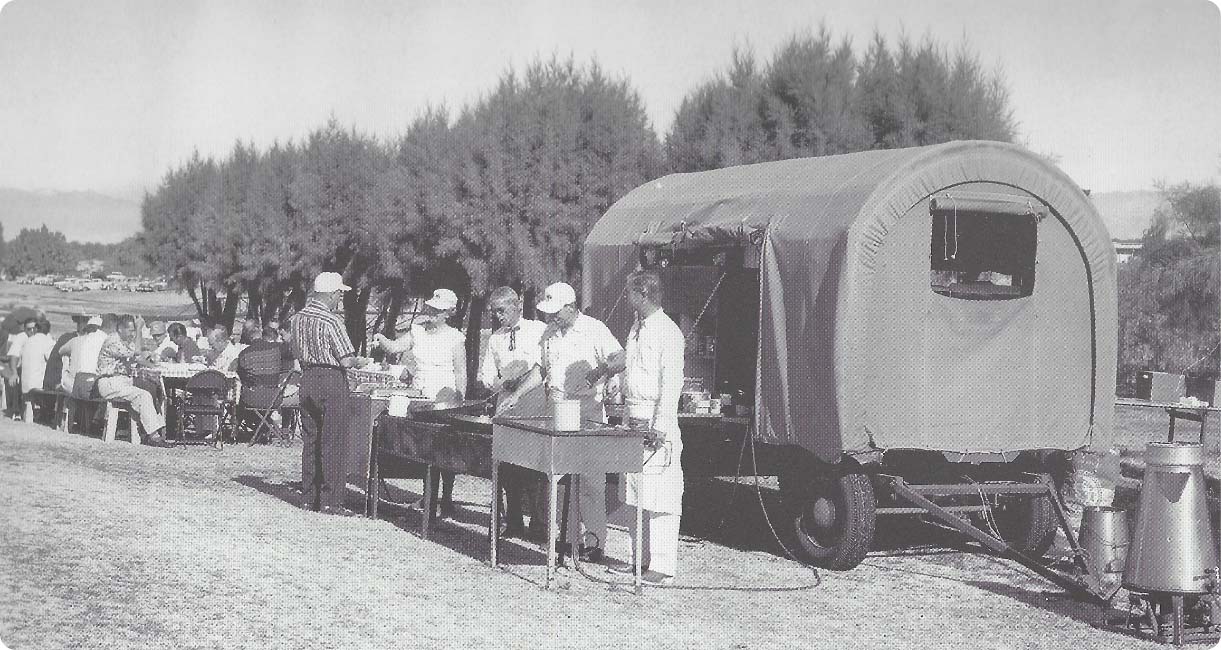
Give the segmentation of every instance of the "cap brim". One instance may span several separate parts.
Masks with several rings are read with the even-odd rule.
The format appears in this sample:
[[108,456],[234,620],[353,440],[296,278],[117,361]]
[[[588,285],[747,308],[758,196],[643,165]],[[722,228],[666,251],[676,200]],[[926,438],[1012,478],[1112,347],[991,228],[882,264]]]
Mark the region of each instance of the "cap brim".
[[456,307],[456,304],[451,304],[433,299],[430,299],[424,303],[424,304],[435,309],[442,310],[446,310],[451,309]]
[[549,314],[557,313],[564,306],[556,301],[552,302],[550,301],[544,301],[536,304],[536,310]]

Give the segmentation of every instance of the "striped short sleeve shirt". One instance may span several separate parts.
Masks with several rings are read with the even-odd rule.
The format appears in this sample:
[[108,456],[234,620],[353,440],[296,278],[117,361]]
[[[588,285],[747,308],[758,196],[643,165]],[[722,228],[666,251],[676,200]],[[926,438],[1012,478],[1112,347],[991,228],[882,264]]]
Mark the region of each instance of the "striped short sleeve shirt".
[[332,312],[319,300],[310,298],[303,309],[290,319],[290,330],[292,334],[292,347],[293,353],[303,366],[317,365],[340,366],[340,360],[356,353],[340,318]]

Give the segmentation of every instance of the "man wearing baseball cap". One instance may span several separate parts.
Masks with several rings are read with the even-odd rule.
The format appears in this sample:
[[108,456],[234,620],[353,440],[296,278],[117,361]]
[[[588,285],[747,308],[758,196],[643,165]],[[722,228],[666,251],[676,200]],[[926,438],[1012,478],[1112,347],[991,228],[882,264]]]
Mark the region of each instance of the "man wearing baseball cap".
[[[623,348],[604,323],[581,312],[574,289],[567,283],[559,282],[548,286],[536,309],[544,315],[547,325],[541,340],[541,363],[502,404],[503,409],[511,408],[519,398],[537,386],[541,380],[545,384],[548,403],[564,398],[580,400],[582,420],[607,422],[603,401],[606,396],[606,384],[611,375],[609,367],[622,364]],[[580,524],[585,527],[580,551],[582,560],[596,562],[602,559],[606,535],[605,474],[581,474],[576,507],[569,510],[579,514],[570,518],[569,535],[578,535]]]
[[292,336],[292,349],[303,370],[300,391],[303,423],[302,479],[303,507],[331,514],[348,514],[343,505],[346,488],[346,457],[347,433],[354,410],[346,376],[346,368],[363,365],[369,360],[358,358],[342,321],[336,313],[344,292],[350,289],[337,272],[322,272],[315,278],[312,291],[303,309],[291,318],[289,325]]

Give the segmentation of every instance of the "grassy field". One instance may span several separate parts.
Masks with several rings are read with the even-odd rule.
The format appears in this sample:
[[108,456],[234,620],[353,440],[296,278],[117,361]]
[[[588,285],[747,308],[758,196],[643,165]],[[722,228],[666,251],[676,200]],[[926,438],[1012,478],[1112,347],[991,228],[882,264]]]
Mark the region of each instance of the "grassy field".
[[[688,502],[706,504],[685,515],[679,578],[672,589],[648,589],[642,598],[629,593],[625,580],[592,566],[584,576],[564,569],[558,590],[544,591],[541,552],[510,542],[503,571],[486,567],[487,481],[458,477],[458,516],[438,526],[431,541],[417,536],[418,516],[389,508],[380,520],[324,516],[294,508],[290,483],[298,478],[299,447],[156,449],[62,434],[40,426],[7,421],[0,424],[0,639],[11,648],[286,648],[487,647],[530,648],[550,642],[556,647],[863,648],[1073,648],[1077,650],[1157,647],[1092,627],[1100,611],[1066,598],[1060,590],[1014,564],[958,546],[956,538],[917,524],[892,523],[879,526],[878,550],[852,572],[824,573],[819,585],[810,570],[787,559],[772,539],[752,489],[735,493],[727,481],[706,481],[689,487]],[[403,480],[392,483],[395,500],[407,500],[420,491],[419,481]],[[608,541],[611,555],[626,556],[627,534],[615,527]]]
[[0,281],[0,320],[16,307],[29,307],[43,309],[51,322],[53,336],[75,328],[70,315],[83,312],[100,314],[105,312],[139,314],[150,320],[155,318],[179,320],[188,320],[196,315],[194,306],[186,293],[170,291],[144,293],[108,290],[75,292],[62,292],[50,286],[24,285],[13,282]]

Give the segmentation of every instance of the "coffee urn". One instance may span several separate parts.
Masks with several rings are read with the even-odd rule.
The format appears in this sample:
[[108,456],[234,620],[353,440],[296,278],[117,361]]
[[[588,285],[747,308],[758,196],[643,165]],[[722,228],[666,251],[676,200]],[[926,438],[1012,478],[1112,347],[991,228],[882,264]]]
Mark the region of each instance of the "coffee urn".
[[1146,469],[1138,505],[1135,527],[1130,543],[1122,583],[1129,591],[1174,594],[1203,594],[1209,590],[1208,571],[1218,565],[1218,556],[1206,499],[1206,491],[1203,473],[1204,455],[1203,446],[1197,443],[1170,443],[1154,442],[1147,445],[1145,455]]

